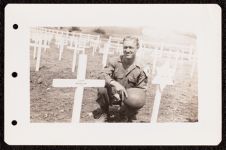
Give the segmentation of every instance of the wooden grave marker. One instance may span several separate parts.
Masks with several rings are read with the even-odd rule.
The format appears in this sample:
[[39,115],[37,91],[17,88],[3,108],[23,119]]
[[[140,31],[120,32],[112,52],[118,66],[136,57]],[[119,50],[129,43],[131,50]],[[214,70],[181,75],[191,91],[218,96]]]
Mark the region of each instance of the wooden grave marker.
[[80,118],[81,108],[83,97],[84,88],[87,87],[104,87],[105,83],[105,80],[101,80],[85,79],[86,74],[87,60],[87,55],[85,54],[80,54],[79,56],[79,60],[77,74],[77,79],[53,79],[53,83],[52,86],[55,87],[76,87],[74,98],[74,103],[72,117],[72,122],[75,123],[79,123]]
[[153,80],[152,79],[152,84],[156,84],[157,86],[156,93],[154,101],[153,110],[152,109],[151,123],[157,123],[158,116],[160,105],[161,99],[161,95],[163,91],[166,86],[167,85],[171,85],[175,84],[173,82],[174,69],[171,69],[169,65],[169,62],[166,62],[165,64],[160,67],[157,67],[157,73]]

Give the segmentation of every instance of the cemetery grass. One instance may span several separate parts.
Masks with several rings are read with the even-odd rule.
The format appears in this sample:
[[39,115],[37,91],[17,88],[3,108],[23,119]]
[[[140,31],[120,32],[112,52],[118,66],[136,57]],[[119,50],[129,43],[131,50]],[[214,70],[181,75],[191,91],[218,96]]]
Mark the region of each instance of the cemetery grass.
[[[36,61],[33,57],[33,49],[30,50],[30,122],[71,122],[74,97],[76,88],[60,88],[52,87],[52,83],[53,79],[75,79],[77,72],[72,73],[71,69],[72,63],[73,51],[68,49],[64,50],[61,61],[58,60],[59,55],[59,51],[55,45],[51,44],[49,49],[45,52],[42,51],[40,67],[39,71],[35,72],[35,65]],[[168,86],[163,90],[158,119],[159,122],[198,122],[198,112],[197,69],[195,72],[193,78],[190,78],[191,65],[187,64],[183,64],[178,66],[173,86]],[[97,88],[85,88],[81,110],[80,122],[96,122],[91,113],[99,107],[96,102],[97,94]],[[139,111],[136,122],[150,122],[151,115],[156,89],[156,85],[151,84],[152,77],[150,75],[147,93],[146,105]],[[92,57],[92,49],[86,49],[86,53],[88,56],[86,79],[97,79],[99,73],[102,67],[102,55],[97,52]],[[111,107],[111,114],[115,116],[110,122],[119,122],[120,117],[117,111],[118,106]],[[110,57],[118,57],[114,56],[110,55]]]

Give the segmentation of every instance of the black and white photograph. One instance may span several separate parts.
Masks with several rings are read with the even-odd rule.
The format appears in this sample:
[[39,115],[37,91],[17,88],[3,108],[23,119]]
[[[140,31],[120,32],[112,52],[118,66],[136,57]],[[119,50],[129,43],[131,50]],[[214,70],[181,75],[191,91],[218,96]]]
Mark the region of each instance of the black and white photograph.
[[198,122],[198,106],[197,57],[196,38],[196,33],[176,31],[147,27],[89,27],[83,27],[73,26],[71,27],[34,27],[30,29],[30,71],[31,101],[30,116],[31,122],[70,122],[74,121],[85,122],[104,122],[108,123],[127,122],[143,123],[158,122]]
[[5,75],[4,122],[5,142],[10,145],[217,145],[221,142],[222,134],[221,59],[221,8],[216,4],[83,4],[10,4],[5,7]]

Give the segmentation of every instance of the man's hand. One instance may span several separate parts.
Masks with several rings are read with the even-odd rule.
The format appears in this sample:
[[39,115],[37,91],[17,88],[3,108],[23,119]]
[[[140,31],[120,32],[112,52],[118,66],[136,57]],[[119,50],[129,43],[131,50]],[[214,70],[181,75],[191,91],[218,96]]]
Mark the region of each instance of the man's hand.
[[111,81],[111,83],[110,84],[115,87],[116,91],[121,94],[122,98],[122,100],[124,100],[124,96],[126,96],[127,99],[128,95],[126,90],[121,84],[116,81]]

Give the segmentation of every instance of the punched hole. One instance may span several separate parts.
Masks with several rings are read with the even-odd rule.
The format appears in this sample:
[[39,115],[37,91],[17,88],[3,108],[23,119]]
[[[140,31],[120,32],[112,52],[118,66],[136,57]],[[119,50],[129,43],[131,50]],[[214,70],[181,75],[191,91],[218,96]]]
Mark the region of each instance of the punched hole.
[[16,78],[17,76],[17,72],[13,72],[12,75],[12,77]]
[[16,24],[14,24],[13,27],[15,30],[18,29],[18,25]]
[[15,120],[14,119],[11,123],[13,124],[11,125],[15,125],[13,126],[17,125],[17,121]]

